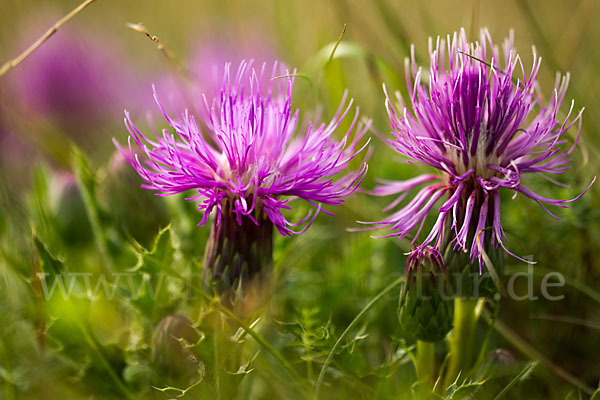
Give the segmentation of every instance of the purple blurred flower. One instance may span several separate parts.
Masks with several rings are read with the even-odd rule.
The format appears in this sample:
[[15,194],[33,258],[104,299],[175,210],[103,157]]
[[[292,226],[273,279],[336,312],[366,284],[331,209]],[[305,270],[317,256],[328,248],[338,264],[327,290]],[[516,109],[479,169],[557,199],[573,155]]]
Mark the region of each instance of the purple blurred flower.
[[[90,124],[106,123],[121,113],[125,105],[125,99],[141,98],[140,76],[125,62],[127,53],[120,50],[118,39],[102,31],[90,32],[66,26],[62,28],[11,73],[12,85],[16,98],[28,111],[51,121],[68,133],[78,135],[90,133]],[[47,27],[57,19],[49,12],[43,17],[34,19],[25,30],[19,41],[23,49],[36,39],[36,34],[29,33],[39,31],[40,27]]]
[[[433,208],[439,213],[435,224],[422,243],[442,247],[450,239],[455,249],[470,253],[471,263],[478,259],[481,266],[483,245],[490,242],[496,250],[499,245],[510,254],[503,243],[505,238],[500,217],[500,189],[505,188],[533,199],[552,215],[543,204],[563,207],[580,197],[569,200],[555,200],[536,194],[524,186],[521,177],[526,173],[560,174],[569,168],[569,156],[577,144],[579,132],[573,145],[566,149],[560,147],[567,141],[562,135],[576,123],[581,127],[581,111],[572,120],[573,102],[564,121],[560,122],[557,115],[567,89],[569,76],[558,75],[553,95],[546,105],[537,90],[536,79],[541,61],[533,48],[533,67],[527,73],[513,46],[513,32],[504,42],[502,56],[487,31],[482,29],[479,42],[469,43],[463,30],[446,41],[438,39],[435,48],[430,38],[430,68],[426,75],[416,63],[413,48],[410,62],[406,60],[406,76],[411,105],[407,107],[398,92],[399,109],[394,108],[386,90],[386,104],[394,136],[388,143],[396,150],[409,158],[411,163],[434,167],[442,174],[425,174],[403,182],[386,181],[373,192],[377,195],[400,195],[387,209],[395,207],[415,188],[424,185],[412,200],[378,224],[394,231],[390,236],[404,237],[416,229],[415,242],[427,217]],[[437,209],[438,201],[444,201]]]
[[218,96],[221,89],[223,66],[227,63],[238,65],[244,60],[252,59],[259,63],[271,64],[279,58],[264,36],[254,32],[246,33],[243,41],[235,38],[229,33],[220,31],[218,36],[213,33],[197,33],[193,35],[204,38],[193,43],[200,43],[191,49],[186,66],[186,72],[190,75],[188,80],[178,71],[169,75],[162,72],[155,78],[154,83],[156,90],[161,95],[161,104],[167,112],[189,109],[201,110],[203,106],[202,101],[202,93],[211,98]]
[[36,152],[11,125],[8,120],[10,119],[10,113],[8,105],[10,96],[6,94],[5,87],[0,84],[0,178],[5,179],[8,186],[14,189],[27,186],[29,179],[23,179],[22,172],[27,170],[31,165],[36,156]]
[[267,38],[257,33],[248,33],[248,38],[243,42],[227,36],[212,40],[208,43],[204,42],[197,48],[192,51],[191,66],[193,76],[204,93],[210,93],[211,96],[218,95],[221,88],[220,85],[222,74],[222,68],[225,63],[230,63],[236,66],[245,60],[252,59],[259,65],[263,63],[271,64],[279,58],[277,53],[269,46]]

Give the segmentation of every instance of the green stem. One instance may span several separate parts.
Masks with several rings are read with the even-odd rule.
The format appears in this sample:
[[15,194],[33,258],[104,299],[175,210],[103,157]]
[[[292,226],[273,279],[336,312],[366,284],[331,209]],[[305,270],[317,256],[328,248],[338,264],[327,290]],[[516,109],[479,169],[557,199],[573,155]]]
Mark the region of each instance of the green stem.
[[309,347],[306,348],[305,359],[307,374],[307,378],[309,382],[312,382],[314,377],[313,376],[313,362],[312,353]]
[[38,39],[23,52],[15,58],[8,61],[0,67],[0,77],[18,65],[29,56],[46,41],[63,25],[85,8],[96,0],[86,0],[66,15],[61,18]]
[[464,374],[471,369],[473,362],[473,353],[476,323],[478,318],[477,307],[479,301],[471,299],[457,297],[455,300],[454,323],[454,329],[450,341],[450,352],[451,352],[449,365],[445,381],[445,387],[447,387],[461,375],[464,379]]
[[384,296],[396,287],[401,284],[404,278],[398,278],[375,296],[357,315],[340,336],[329,353],[322,367],[316,382],[315,385],[314,396],[314,400],[318,400],[321,385],[323,381],[326,372],[333,358],[340,346],[343,340],[348,334],[358,323],[359,320]]
[[[216,399],[219,400],[221,399],[220,370],[221,370],[220,366],[219,349],[218,335],[216,333],[213,338],[214,363],[215,385]],[[219,323],[221,321],[217,321],[215,325],[215,332],[218,332],[218,328],[223,325]],[[222,330],[219,334],[223,334]]]
[[74,320],[79,328],[85,340],[96,354],[100,362],[116,386],[127,399],[134,399],[135,397],[129,390],[125,384],[114,370],[109,362],[104,355],[94,339],[88,331],[82,320],[80,320],[78,312],[73,303],[67,302],[74,317]]
[[537,361],[546,367],[554,374],[560,378],[578,388],[590,396],[594,393],[594,389],[561,367],[557,365],[519,336],[509,328],[501,321],[498,320],[494,321],[490,315],[484,312],[484,319],[488,324],[492,325],[495,331],[518,350],[525,355],[532,359]]
[[[591,287],[586,285],[574,278],[567,276],[562,275],[566,284],[581,292],[587,296],[591,299],[600,304],[600,293]],[[507,269],[506,273],[510,275],[519,272],[523,272],[530,273],[535,277],[542,278],[546,277],[547,274],[555,272],[555,271],[541,267],[536,265],[536,267],[530,272],[525,268],[513,267]]]
[[417,375],[420,381],[426,384],[429,389],[432,389],[435,378],[435,344],[432,342],[419,341],[417,341],[416,358],[416,365]]
[[[474,365],[470,372],[473,373],[476,366],[480,364],[483,360],[487,351],[487,347],[493,330],[494,322],[497,318],[499,311],[499,305],[497,302],[494,307],[492,317],[491,315],[491,320],[482,345],[480,346],[480,350],[478,355],[475,359]],[[484,304],[481,304],[483,310]]]
[[536,360],[527,364],[523,370],[518,374],[506,385],[503,388],[492,400],[499,400],[505,396],[516,384],[520,382],[523,377],[530,374],[535,368],[538,364]]
[[4,385],[5,391],[4,390],[6,400],[14,400],[15,398],[15,389],[12,383],[7,380],[6,380]]
[[[257,332],[253,328],[247,324],[228,308],[222,305],[220,299],[210,296],[203,291],[196,288],[195,286],[191,288],[202,297],[206,301],[217,308],[222,313],[234,321],[269,353],[275,358],[296,382],[303,393],[307,398],[310,396],[306,387],[306,382],[274,347],[269,343]],[[184,277],[172,268],[166,268],[173,276],[185,282],[187,280]]]
[[275,348],[267,342],[264,338],[227,308],[221,304],[219,300],[212,299],[207,295],[203,295],[203,297],[217,307],[221,312],[234,321],[246,332],[251,336],[268,352],[278,361],[279,361],[286,371],[301,385],[301,389],[305,392],[305,387],[303,386],[304,380],[295,370]]

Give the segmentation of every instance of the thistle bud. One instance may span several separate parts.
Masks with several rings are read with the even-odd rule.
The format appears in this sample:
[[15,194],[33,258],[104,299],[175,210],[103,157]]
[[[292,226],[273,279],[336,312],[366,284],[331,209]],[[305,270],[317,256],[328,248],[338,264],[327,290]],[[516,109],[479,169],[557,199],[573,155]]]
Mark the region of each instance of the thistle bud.
[[61,172],[52,177],[50,185],[50,198],[51,208],[55,216],[59,233],[68,243],[83,243],[92,238],[91,229],[82,196],[77,183],[76,177],[71,172]]
[[[444,259],[445,258],[451,276],[452,292],[456,297],[476,299],[485,297],[492,298],[498,293],[498,289],[497,280],[502,278],[504,269],[504,253],[502,249],[493,245],[488,237],[481,246],[485,251],[481,253],[485,255],[484,262],[474,262],[466,251],[455,250],[450,244],[446,250]],[[473,234],[473,241],[476,246],[475,237]]]
[[404,338],[409,342],[417,340],[431,342],[442,340],[452,328],[454,305],[453,299],[449,296],[450,290],[447,273],[446,266],[442,257],[438,250],[428,246],[416,247],[409,255],[405,267],[405,281],[401,289],[398,313],[401,332]]
[[142,189],[142,180],[128,164],[126,158],[118,152],[114,152],[108,167],[108,174],[100,186],[100,197],[107,206],[114,224],[128,235],[130,235],[143,245],[149,246],[160,229],[168,224],[168,220],[166,208],[162,200],[146,190]]

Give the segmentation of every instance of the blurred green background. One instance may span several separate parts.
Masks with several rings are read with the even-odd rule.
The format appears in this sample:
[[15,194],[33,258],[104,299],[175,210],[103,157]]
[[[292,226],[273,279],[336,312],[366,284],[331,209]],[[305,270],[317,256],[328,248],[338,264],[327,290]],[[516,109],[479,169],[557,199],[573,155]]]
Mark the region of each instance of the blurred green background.
[[[392,239],[371,239],[368,233],[347,232],[359,220],[380,220],[388,200],[359,193],[335,211],[335,218],[322,214],[305,234],[289,239],[276,238],[276,284],[272,294],[243,315],[303,379],[294,379],[253,339],[237,332],[238,326],[199,296],[194,274],[199,274],[208,228],[195,227],[201,216],[182,196],[161,200],[140,189],[138,177],[114,155],[113,137],[126,144],[122,110],[126,107],[145,130],[165,125],[153,104],[151,84],[156,83],[172,108],[195,107],[182,78],[152,41],[125,27],[127,22],[142,23],[190,70],[204,91],[213,91],[209,64],[251,57],[261,60],[279,59],[312,79],[295,79],[294,103],[306,118],[320,104],[325,120],[332,116],[346,87],[365,117],[373,118],[374,130],[386,136],[390,129],[383,102],[382,83],[405,91],[403,64],[413,42],[419,63],[427,65],[427,37],[449,34],[464,27],[472,37],[485,26],[499,45],[512,28],[527,71],[533,43],[543,59],[539,82],[542,93],[550,98],[556,72],[571,72],[571,84],[562,111],[564,116],[573,97],[576,109],[585,106],[580,146],[574,153],[573,167],[561,180],[572,185],[564,189],[536,177],[527,177],[534,191],[556,198],[573,198],[599,173],[598,140],[600,133],[600,24],[600,4],[597,0],[419,1],[308,0],[136,1],[97,0],[16,68],[0,78],[0,399],[167,398],[303,398],[340,333],[380,290],[401,275],[409,242]],[[555,399],[590,397],[585,392],[597,388],[600,371],[600,260],[599,188],[597,184],[569,209],[556,211],[562,220],[555,221],[533,202],[520,198],[503,202],[503,219],[512,252],[535,259],[535,289],[546,271],[560,271],[569,283],[555,292],[566,297],[560,301],[516,301],[503,297],[498,318],[512,333],[492,331],[480,320],[476,350],[483,355],[480,378],[491,377],[472,398],[491,399],[533,359],[541,363],[504,398]],[[413,398],[415,375],[406,347],[397,339],[396,290],[376,304],[345,340],[326,376],[321,398]],[[0,0],[0,62],[16,56],[58,19],[79,4],[75,1]],[[37,272],[46,272],[50,283],[58,272],[123,274],[121,282],[113,282],[114,298],[101,293],[90,300],[79,277],[68,301],[57,295],[46,301]],[[101,79],[93,85],[61,87],[63,75],[50,75],[48,66],[36,70],[36,62],[52,56],[51,47],[67,37],[76,37],[78,63],[72,71],[95,70]],[[423,169],[397,162],[399,157],[372,134],[374,151],[363,188],[372,189],[375,178],[407,179]],[[143,272],[152,285],[165,273],[162,289],[155,296],[146,289],[131,293],[125,279],[131,271]],[[333,62],[326,61],[345,24],[347,29]],[[526,265],[508,257],[508,272],[525,271]],[[52,106],[70,90],[75,93],[62,109]],[[521,294],[528,284],[523,278],[516,289]],[[136,274],[135,286],[144,283]]]

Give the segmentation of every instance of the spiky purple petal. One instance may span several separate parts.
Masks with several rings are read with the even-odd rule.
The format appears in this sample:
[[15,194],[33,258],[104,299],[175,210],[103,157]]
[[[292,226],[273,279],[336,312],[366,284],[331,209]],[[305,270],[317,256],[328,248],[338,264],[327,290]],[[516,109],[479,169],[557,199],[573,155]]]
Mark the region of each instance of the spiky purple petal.
[[[234,74],[226,64],[222,87],[219,96],[210,101],[204,97],[205,116],[203,122],[207,129],[201,129],[194,116],[185,111],[177,118],[168,115],[162,107],[156,92],[154,97],[172,130],[162,130],[162,136],[152,140],[140,132],[126,112],[125,124],[130,134],[128,159],[145,182],[144,187],[165,196],[194,190],[198,194],[188,199],[198,201],[198,208],[203,215],[199,225],[206,224],[212,211],[216,210],[217,224],[221,217],[221,205],[225,199],[233,202],[231,209],[240,224],[243,217],[252,219],[259,207],[282,235],[290,236],[305,231],[324,206],[342,204],[346,196],[355,191],[362,181],[367,171],[366,162],[358,170],[346,172],[352,159],[368,145],[360,144],[369,125],[359,121],[359,108],[355,107],[351,125],[339,141],[335,137],[342,121],[353,109],[353,100],[347,101],[347,92],[330,124],[309,124],[304,133],[299,134],[299,112],[291,110],[293,74],[275,64],[269,74],[264,63],[260,69],[253,69],[251,63],[242,62]],[[287,220],[282,212],[291,208],[290,201],[295,198],[303,199],[315,207],[301,222],[306,225],[298,231],[290,228],[300,225]],[[275,78],[282,75],[290,75],[285,78]],[[132,140],[139,150],[134,150]]]

